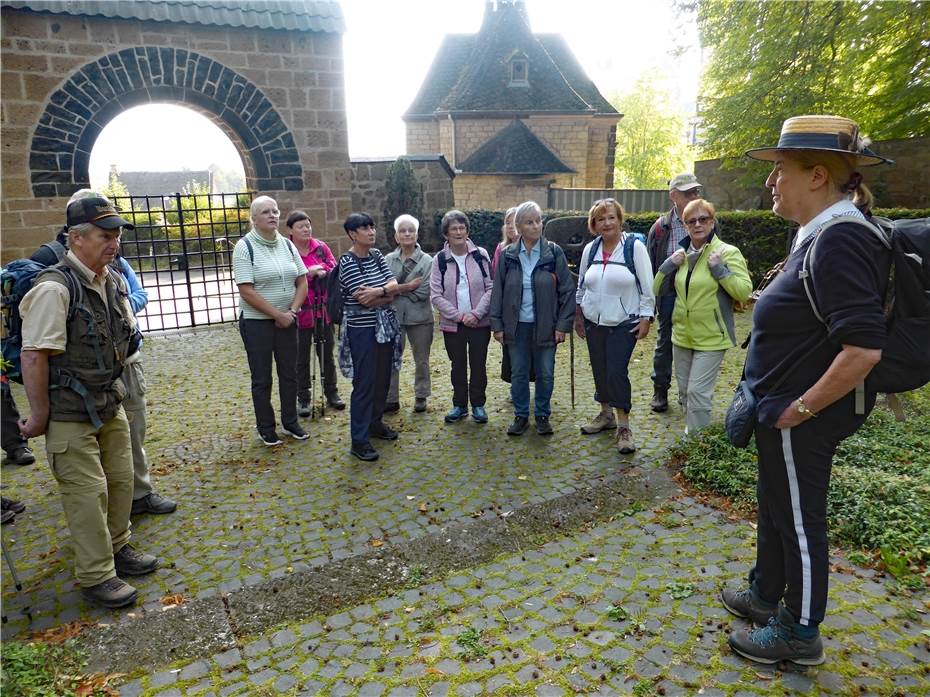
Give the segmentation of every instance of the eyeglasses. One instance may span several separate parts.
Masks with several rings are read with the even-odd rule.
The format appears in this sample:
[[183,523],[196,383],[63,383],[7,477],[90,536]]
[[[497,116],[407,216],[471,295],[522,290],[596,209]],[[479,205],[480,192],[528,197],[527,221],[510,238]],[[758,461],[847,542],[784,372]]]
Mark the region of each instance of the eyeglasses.
[[714,218],[711,216],[704,215],[689,219],[684,221],[688,227],[693,227],[698,224],[705,225]]
[[697,187],[684,191],[679,192],[689,198],[698,198],[702,196],[703,192],[702,187]]

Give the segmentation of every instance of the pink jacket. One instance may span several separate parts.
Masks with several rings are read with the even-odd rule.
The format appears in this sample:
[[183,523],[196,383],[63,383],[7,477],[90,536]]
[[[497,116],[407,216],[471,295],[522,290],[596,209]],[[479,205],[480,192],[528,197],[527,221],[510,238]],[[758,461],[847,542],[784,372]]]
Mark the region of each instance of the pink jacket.
[[[445,332],[456,333],[463,314],[458,310],[456,288],[458,277],[458,266],[447,245],[433,257],[430,278],[431,303],[440,312],[440,329]],[[479,320],[479,327],[489,327],[489,312],[491,292],[493,284],[491,276],[489,256],[483,248],[479,248],[469,240],[465,267],[473,313]],[[446,263],[444,284],[440,272],[440,257],[445,257]],[[474,250],[478,250],[483,260],[481,268],[473,255]]]
[[[313,327],[315,318],[322,317],[326,324],[330,323],[325,307],[326,301],[326,276],[320,278],[308,279],[308,296],[297,315],[298,329],[308,329]],[[318,265],[322,265],[328,274],[336,267],[337,262],[328,246],[323,242],[314,238],[310,238],[307,256],[301,255],[302,260],[307,268]]]

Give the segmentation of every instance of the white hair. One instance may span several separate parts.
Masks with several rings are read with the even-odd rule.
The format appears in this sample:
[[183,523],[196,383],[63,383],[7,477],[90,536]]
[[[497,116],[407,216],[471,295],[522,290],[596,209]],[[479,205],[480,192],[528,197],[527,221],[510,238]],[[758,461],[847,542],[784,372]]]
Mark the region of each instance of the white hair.
[[514,224],[516,224],[526,216],[532,212],[538,213],[541,218],[542,216],[542,210],[536,202],[532,201],[527,201],[517,206],[514,218]]
[[400,225],[404,223],[409,223],[413,224],[414,228],[418,233],[419,226],[419,222],[414,216],[407,214],[403,214],[394,219],[393,226],[396,233],[399,229]]
[[253,220],[259,209],[269,201],[277,208],[277,202],[272,197],[265,195],[260,195],[253,200],[250,206],[250,219]]

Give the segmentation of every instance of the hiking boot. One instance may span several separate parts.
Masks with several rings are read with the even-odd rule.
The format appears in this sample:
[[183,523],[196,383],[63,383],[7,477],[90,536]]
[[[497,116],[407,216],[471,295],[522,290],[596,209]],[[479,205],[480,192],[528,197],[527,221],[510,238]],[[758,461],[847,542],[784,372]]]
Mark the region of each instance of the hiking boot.
[[14,448],[6,453],[6,458],[9,463],[23,466],[35,463],[35,458],[34,454],[28,446],[23,445]]
[[387,402],[384,408],[383,413],[395,413],[399,411],[400,407],[399,402]]
[[455,406],[445,415],[444,419],[446,423],[454,423],[467,416],[468,412],[467,407]]
[[589,423],[580,427],[581,433],[588,435],[596,434],[606,430],[611,430],[616,428],[616,421],[612,412],[606,412],[602,411]]
[[655,387],[653,397],[650,403],[650,407],[652,411],[661,413],[668,410],[668,387]]
[[547,416],[535,416],[535,429],[539,435],[553,435],[553,429]]
[[756,596],[751,587],[741,590],[723,589],[720,594],[720,598],[723,605],[730,613],[737,617],[751,620],[754,625],[761,627],[765,627],[773,616],[777,614],[778,604],[770,605]]
[[283,432],[296,440],[302,441],[309,438],[309,434],[305,431],[304,431],[300,425],[295,423],[289,426],[282,426]]
[[15,521],[15,514],[12,510],[4,509],[0,514],[0,524],[4,525],[11,522]]
[[415,400],[414,412],[419,413],[424,413],[427,409],[427,399],[418,397]]
[[633,438],[632,432],[628,425],[621,425],[617,427],[616,435],[618,451],[622,454],[631,454],[636,451],[636,447]]
[[138,499],[134,499],[132,503],[131,515],[138,515],[148,513],[156,514],[160,515],[173,513],[177,507],[177,502],[153,492],[151,492],[145,496]]
[[337,392],[333,392],[328,394],[326,398],[329,406],[337,410],[344,410],[346,406],[345,402],[342,400]]
[[260,437],[264,445],[269,446],[274,446],[282,444],[283,442],[275,431],[271,430],[266,432],[259,432]]
[[[771,617],[767,625],[760,629],[746,629],[734,631],[729,635],[728,642],[732,650],[745,658],[759,663],[774,664],[787,661],[806,666],[822,664],[825,660],[821,638],[816,628],[802,627],[794,622],[794,619],[784,607],[779,606],[777,617]],[[813,636],[806,638],[798,636],[799,629],[813,632]]]
[[136,589],[121,579],[115,576],[99,584],[82,588],[81,592],[85,599],[97,605],[112,609],[124,607],[135,602],[137,595]]
[[135,576],[145,575],[156,570],[159,562],[158,558],[150,554],[144,553],[137,550],[127,543],[114,555],[114,564],[118,575]]
[[369,436],[383,440],[396,440],[398,437],[398,433],[394,430],[386,425],[382,422],[377,422],[370,425],[369,430]]
[[488,419],[487,411],[484,406],[476,406],[472,408],[472,415],[475,422],[480,423],[487,423]]
[[515,416],[514,420],[507,430],[507,434],[513,436],[518,436],[523,434],[527,430],[528,424],[528,418],[524,416]]
[[357,458],[364,461],[376,461],[379,457],[378,452],[373,448],[371,444],[367,442],[363,443],[359,443],[353,442],[351,448],[350,453]]
[[4,497],[0,497],[0,510],[4,511],[8,510],[15,514],[23,513],[26,509],[26,505],[19,501]]
[[309,401],[300,400],[298,404],[297,412],[299,417],[303,417],[305,418],[311,416],[311,407]]

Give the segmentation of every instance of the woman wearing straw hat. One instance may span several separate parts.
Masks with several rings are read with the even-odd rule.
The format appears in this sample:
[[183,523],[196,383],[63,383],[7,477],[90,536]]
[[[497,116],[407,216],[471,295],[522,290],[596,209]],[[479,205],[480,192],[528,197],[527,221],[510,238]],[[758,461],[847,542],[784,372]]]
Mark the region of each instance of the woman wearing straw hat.
[[[777,146],[747,152],[751,158],[775,163],[765,185],[772,190],[774,213],[800,225],[791,252],[774,281],[762,293],[754,309],[754,324],[745,367],[745,381],[759,400],[755,435],[759,456],[757,554],[748,589],[722,591],[722,601],[730,612],[764,627],[731,632],[728,642],[734,651],[754,661],[768,664],[786,661],[813,666],[825,660],[818,627],[825,615],[829,569],[826,512],[832,457],[838,444],[858,429],[875,403],[875,394],[863,394],[857,387],[880,359],[886,336],[883,302],[892,255],[868,224],[872,199],[858,169],[888,161],[871,151],[852,120],[833,116],[799,116],[785,120]],[[807,250],[816,238],[817,247],[808,279],[818,313],[814,309],[801,274]]]

